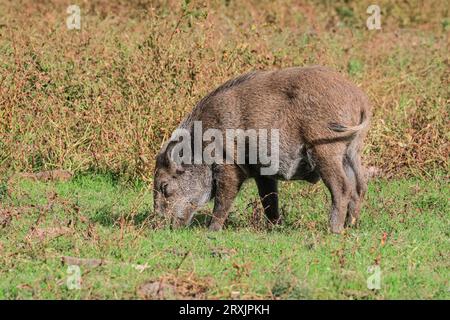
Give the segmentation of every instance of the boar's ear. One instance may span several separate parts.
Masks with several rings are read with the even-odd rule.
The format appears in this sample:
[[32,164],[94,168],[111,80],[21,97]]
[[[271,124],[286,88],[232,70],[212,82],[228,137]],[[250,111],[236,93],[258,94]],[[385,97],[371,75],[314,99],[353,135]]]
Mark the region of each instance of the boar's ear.
[[182,165],[181,163],[176,163],[173,158],[173,148],[180,142],[176,140],[172,140],[168,142],[165,153],[165,161],[167,165],[169,168],[177,173],[183,173],[185,170]]

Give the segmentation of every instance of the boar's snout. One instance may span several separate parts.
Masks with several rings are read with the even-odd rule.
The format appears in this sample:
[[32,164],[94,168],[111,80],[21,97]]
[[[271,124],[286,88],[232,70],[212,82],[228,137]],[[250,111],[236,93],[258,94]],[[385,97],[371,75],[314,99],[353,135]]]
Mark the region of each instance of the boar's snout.
[[155,214],[163,219],[169,223],[170,223],[171,227],[175,229],[188,225],[190,221],[189,217],[193,215],[193,210],[188,210],[188,207],[183,206],[183,199],[167,199],[161,195],[159,196],[154,196],[154,210]]
[[206,165],[179,164],[171,158],[172,150],[179,141],[173,140],[169,140],[157,157],[154,180],[154,210],[170,222],[173,228],[189,225],[196,211],[210,200],[212,195],[212,171],[210,167]]

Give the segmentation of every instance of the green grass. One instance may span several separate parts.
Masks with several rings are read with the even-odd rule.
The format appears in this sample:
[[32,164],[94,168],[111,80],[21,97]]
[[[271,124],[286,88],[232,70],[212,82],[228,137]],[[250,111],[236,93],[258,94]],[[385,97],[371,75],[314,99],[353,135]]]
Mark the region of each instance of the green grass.
[[[0,200],[4,209],[0,213],[13,212],[12,220],[0,228],[0,299],[140,298],[138,287],[147,282],[166,278],[175,283],[176,297],[227,298],[334,299],[449,299],[449,255],[449,191],[445,179],[426,181],[417,179],[388,181],[380,180],[371,182],[360,226],[340,236],[330,234],[327,229],[327,215],[329,198],[322,184],[313,186],[300,183],[284,183],[281,187],[281,205],[285,221],[281,227],[271,231],[266,231],[253,182],[247,183],[236,202],[225,231],[210,233],[199,221],[188,229],[172,231],[165,228],[153,228],[151,189],[145,184],[125,184],[110,176],[98,175],[79,175],[69,182],[42,183],[23,180],[12,186],[0,188]],[[60,261],[62,256],[105,259],[108,263],[95,267],[81,266],[82,281],[80,290],[69,290],[66,284],[67,266]],[[381,289],[372,291],[367,288],[368,268],[374,264],[381,267]],[[133,263],[148,266],[142,272],[135,269]],[[47,234],[53,231],[62,230],[58,235]]]

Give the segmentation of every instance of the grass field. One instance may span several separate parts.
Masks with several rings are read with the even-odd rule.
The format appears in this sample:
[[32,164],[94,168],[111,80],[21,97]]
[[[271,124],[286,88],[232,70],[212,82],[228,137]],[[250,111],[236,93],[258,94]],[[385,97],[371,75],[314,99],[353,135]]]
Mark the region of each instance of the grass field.
[[[201,222],[196,222],[190,229],[173,231],[152,223],[151,194],[145,184],[129,185],[105,175],[79,175],[69,182],[43,183],[20,179],[2,193],[2,227],[0,231],[0,299],[37,298],[41,299],[54,298],[246,298],[293,299],[329,298],[354,299],[450,299],[449,238],[450,222],[448,201],[450,193],[445,183],[427,182],[416,179],[387,181],[377,180],[370,183],[368,198],[359,229],[349,229],[343,236],[331,235],[327,229],[328,196],[322,186],[297,183],[283,183],[281,194],[285,222],[278,229],[267,231],[253,182],[247,184],[237,201],[226,229],[218,233],[209,233]],[[68,263],[80,265],[81,289],[68,289]],[[370,266],[379,266],[381,273],[380,289],[369,290],[366,285]],[[159,292],[154,287],[155,283],[161,286]]]

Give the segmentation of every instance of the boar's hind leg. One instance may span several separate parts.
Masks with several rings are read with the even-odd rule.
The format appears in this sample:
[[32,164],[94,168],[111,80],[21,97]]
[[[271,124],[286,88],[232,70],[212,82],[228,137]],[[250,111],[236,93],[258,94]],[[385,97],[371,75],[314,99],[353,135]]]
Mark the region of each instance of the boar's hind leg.
[[331,194],[332,204],[330,215],[330,225],[332,233],[341,233],[343,230],[347,212],[348,205],[351,193],[351,184],[345,172],[343,164],[343,157],[345,150],[345,145],[337,144],[323,144],[315,147],[315,156],[319,167],[320,175]]
[[352,226],[356,224],[357,220],[356,216],[359,209],[359,197],[356,188],[356,180],[355,173],[351,165],[345,157],[344,159],[344,168],[350,183],[351,191],[350,199],[348,205],[348,209],[345,222],[345,226]]
[[278,193],[277,184],[278,184],[277,180],[272,179],[265,177],[257,177],[255,179],[265,214],[270,222],[273,224],[278,224],[280,221],[278,206]]
[[231,165],[220,165],[215,168],[213,172],[216,190],[215,193],[213,215],[209,226],[209,230],[216,231],[221,230],[234,200],[240,189],[240,188],[246,177],[242,171],[238,166],[229,164]]
[[344,159],[344,166],[347,176],[350,181],[352,190],[350,199],[348,207],[348,213],[346,219],[346,225],[350,226],[354,225],[358,222],[360,214],[362,200],[363,200],[367,187],[367,185],[364,177],[363,170],[361,163],[360,155],[358,154],[353,156],[347,155]]

